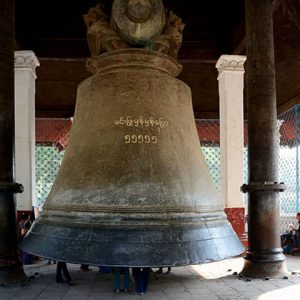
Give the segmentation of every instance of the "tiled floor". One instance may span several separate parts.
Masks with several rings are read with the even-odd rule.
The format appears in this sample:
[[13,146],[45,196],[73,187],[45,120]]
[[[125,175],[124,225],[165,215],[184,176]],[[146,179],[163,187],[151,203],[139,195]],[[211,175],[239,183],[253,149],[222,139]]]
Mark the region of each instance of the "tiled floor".
[[55,282],[55,265],[47,265],[45,260],[36,265],[26,266],[26,271],[29,276],[38,273],[32,281],[24,286],[12,286],[0,287],[0,300],[12,299],[25,300],[33,299],[54,300],[62,299],[81,300],[143,299],[160,300],[176,299],[180,300],[189,299],[211,300],[240,299],[253,299],[264,300],[268,299],[275,300],[275,299],[286,300],[300,299],[300,257],[289,256],[287,259],[288,270],[294,274],[289,274],[288,279],[264,280],[256,280],[248,281],[240,279],[235,273],[240,271],[243,265],[243,258],[230,259],[219,262],[187,267],[173,268],[171,273],[167,275],[160,275],[158,279],[151,277],[147,294],[140,296],[123,293],[117,294],[113,292],[113,275],[100,273],[98,272],[98,268],[92,266],[92,272],[83,272],[79,269],[79,265],[68,265],[69,270],[76,284],[75,286],[70,286],[64,283],[59,284]]

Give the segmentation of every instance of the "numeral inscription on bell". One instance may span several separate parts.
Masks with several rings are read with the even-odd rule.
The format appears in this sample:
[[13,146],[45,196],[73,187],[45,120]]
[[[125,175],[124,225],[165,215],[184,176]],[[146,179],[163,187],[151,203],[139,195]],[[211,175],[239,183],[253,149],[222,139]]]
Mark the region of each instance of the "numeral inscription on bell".
[[157,136],[151,135],[125,135],[124,138],[124,143],[127,144],[131,144],[129,143],[136,144],[151,144],[149,143],[156,144],[158,141]]

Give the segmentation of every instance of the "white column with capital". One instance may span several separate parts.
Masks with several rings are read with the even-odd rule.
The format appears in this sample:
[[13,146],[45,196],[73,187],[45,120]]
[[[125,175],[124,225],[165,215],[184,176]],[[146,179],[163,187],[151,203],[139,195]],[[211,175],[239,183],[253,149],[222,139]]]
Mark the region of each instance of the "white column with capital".
[[16,182],[21,183],[24,187],[24,192],[20,194],[16,194],[17,204],[17,210],[24,211],[31,211],[33,203],[35,203],[35,86],[36,74],[35,70],[39,63],[38,59],[32,51],[15,51],[15,166]]
[[224,201],[225,209],[228,219],[242,242],[247,246],[247,236],[245,233],[245,210],[242,191],[241,193],[240,188],[243,183],[243,164],[244,142],[243,94],[244,84],[244,64],[246,60],[246,56],[228,55],[222,55],[217,62],[216,67],[218,69],[219,95],[220,119],[220,139],[221,161],[221,194]]
[[219,74],[218,79],[219,84],[220,130],[221,170],[221,193],[224,200],[226,208],[243,207],[243,197],[240,188],[243,183],[243,160],[244,138],[243,98],[244,74],[244,68],[245,56],[231,55],[222,55],[219,59],[216,65]]

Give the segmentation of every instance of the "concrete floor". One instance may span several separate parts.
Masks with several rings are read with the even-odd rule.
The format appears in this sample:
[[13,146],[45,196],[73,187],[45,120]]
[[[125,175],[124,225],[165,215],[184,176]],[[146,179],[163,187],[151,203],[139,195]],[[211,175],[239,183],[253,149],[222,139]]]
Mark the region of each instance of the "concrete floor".
[[45,260],[37,264],[24,267],[29,276],[38,273],[32,281],[24,286],[12,286],[0,287],[0,300],[14,299],[23,300],[36,299],[51,300],[66,299],[75,300],[85,300],[140,299],[163,300],[172,299],[176,300],[193,299],[207,300],[244,299],[272,300],[279,299],[287,300],[300,299],[300,257],[288,256],[287,259],[288,270],[294,274],[289,274],[288,279],[264,280],[243,281],[233,272],[239,272],[243,265],[243,258],[238,258],[230,259],[219,262],[187,267],[173,268],[171,273],[167,275],[160,275],[158,279],[151,277],[147,294],[140,296],[123,293],[118,294],[113,292],[113,275],[100,273],[96,267],[91,267],[93,271],[87,272],[83,272],[79,269],[79,265],[67,265],[76,285],[70,286],[64,283],[59,284],[55,282],[55,265],[47,265]]

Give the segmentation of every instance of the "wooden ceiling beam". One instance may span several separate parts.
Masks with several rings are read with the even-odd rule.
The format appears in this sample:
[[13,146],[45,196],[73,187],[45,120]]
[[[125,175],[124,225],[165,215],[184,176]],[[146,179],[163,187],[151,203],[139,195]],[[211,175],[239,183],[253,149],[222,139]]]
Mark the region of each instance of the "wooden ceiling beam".
[[219,119],[219,111],[205,111],[199,112],[195,111],[194,113],[195,119],[208,119],[215,120]]
[[[89,57],[90,55],[88,48],[86,39],[52,39],[43,38],[45,39],[33,40],[30,43],[31,47],[35,49],[35,52],[39,59],[55,58],[56,59],[77,59],[81,60]],[[179,52],[179,59],[182,60],[192,60],[190,59],[206,62],[215,62],[222,53],[221,52],[215,40],[211,40],[209,41],[184,41],[181,48]]]
[[281,105],[277,108],[277,111],[278,115],[279,115],[289,110],[295,106],[296,105],[300,104],[300,94],[299,94],[295,96],[289,100],[285,103]]
[[[246,44],[245,25],[245,19],[242,20],[242,21],[235,31],[232,36],[231,49],[233,55],[238,55],[245,54],[246,48]],[[277,11],[278,8],[282,5],[283,1],[284,0],[274,0],[273,5],[273,12]]]
[[69,118],[74,116],[74,110],[37,110],[36,113],[36,118]]
[[179,61],[188,61],[192,60],[196,62],[207,63],[216,63],[217,60],[222,53],[217,45],[216,41],[185,41],[187,42],[183,42],[182,46],[179,52],[179,58],[178,56]]
[[[85,64],[85,59],[68,59],[64,58],[56,59],[44,59],[40,59],[41,65],[37,71],[36,94],[36,109],[38,117],[68,117],[72,116],[75,105],[77,87],[80,82],[91,75],[86,71]],[[203,62],[201,59],[181,59],[180,62],[183,66],[183,70],[179,78],[189,85],[192,90],[193,96],[194,110],[202,113],[196,113],[197,118],[206,119],[213,119],[218,118],[218,104],[214,104],[218,102],[217,77],[217,72],[213,58],[206,57],[208,59]],[[195,49],[196,53],[199,50]]]

